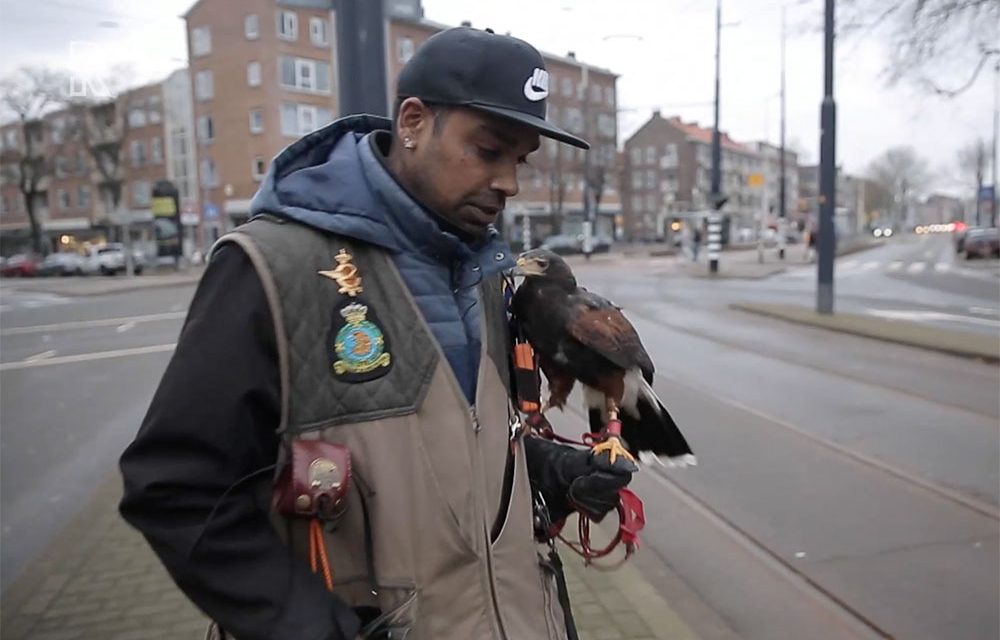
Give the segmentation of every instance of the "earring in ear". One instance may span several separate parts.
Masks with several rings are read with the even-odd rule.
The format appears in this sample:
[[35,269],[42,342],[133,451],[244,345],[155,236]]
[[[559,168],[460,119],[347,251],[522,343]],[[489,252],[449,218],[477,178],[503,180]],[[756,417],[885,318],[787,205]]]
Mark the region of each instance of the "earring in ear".
[[416,143],[410,138],[405,138],[404,141],[404,148],[409,149],[407,150],[412,150],[416,148]]

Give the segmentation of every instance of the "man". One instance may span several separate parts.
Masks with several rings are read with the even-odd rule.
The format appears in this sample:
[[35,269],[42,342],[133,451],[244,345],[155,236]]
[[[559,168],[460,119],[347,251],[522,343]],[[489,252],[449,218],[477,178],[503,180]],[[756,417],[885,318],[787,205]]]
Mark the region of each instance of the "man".
[[[252,203],[252,221],[220,240],[194,298],[176,349],[136,439],[121,458],[125,492],[120,511],[148,540],[181,589],[233,638],[252,639],[455,638],[565,639],[555,576],[540,560],[534,536],[532,486],[557,521],[575,508],[598,519],[612,509],[635,467],[531,437],[520,438],[510,396],[510,339],[500,273],[515,264],[492,224],[518,190],[517,168],[539,144],[539,134],[586,149],[586,143],[544,121],[548,78],[541,55],[523,40],[460,27],[435,35],[420,48],[400,74],[393,122],[367,115],[344,118],[300,139],[277,157]],[[305,443],[348,447],[353,475],[345,513],[319,527],[271,507],[275,476]]]

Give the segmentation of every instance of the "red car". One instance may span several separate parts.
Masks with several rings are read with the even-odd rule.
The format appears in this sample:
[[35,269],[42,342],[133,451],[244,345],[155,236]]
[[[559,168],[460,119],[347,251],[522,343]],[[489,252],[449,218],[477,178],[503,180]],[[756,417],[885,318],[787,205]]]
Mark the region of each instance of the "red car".
[[17,254],[7,259],[0,269],[0,276],[7,277],[31,277],[35,276],[41,260],[36,256],[27,254]]

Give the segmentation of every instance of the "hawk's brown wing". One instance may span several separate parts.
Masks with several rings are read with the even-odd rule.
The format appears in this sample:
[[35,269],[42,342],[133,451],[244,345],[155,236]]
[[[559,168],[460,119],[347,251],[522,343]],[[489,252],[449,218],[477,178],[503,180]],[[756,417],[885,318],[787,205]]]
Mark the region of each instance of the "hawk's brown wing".
[[638,367],[648,376],[653,373],[654,366],[634,328],[617,307],[599,296],[587,292],[580,295],[573,305],[570,321],[567,326],[570,335],[583,345],[592,350],[622,369],[628,370]]

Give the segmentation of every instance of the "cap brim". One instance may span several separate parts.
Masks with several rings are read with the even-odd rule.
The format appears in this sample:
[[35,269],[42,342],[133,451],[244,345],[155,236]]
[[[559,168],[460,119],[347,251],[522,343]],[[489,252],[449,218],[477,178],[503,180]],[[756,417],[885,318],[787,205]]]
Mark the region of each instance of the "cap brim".
[[510,121],[526,125],[531,128],[537,130],[540,135],[557,140],[581,149],[589,150],[590,146],[588,142],[565,131],[541,118],[512,109],[477,103],[470,103],[465,106],[489,113]]

